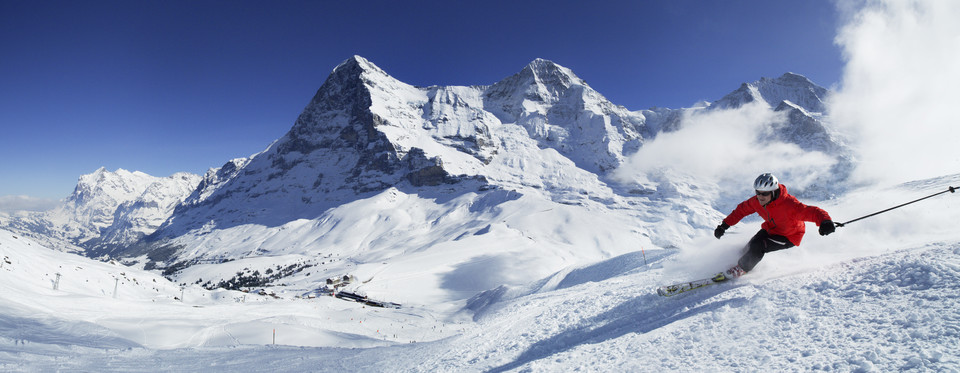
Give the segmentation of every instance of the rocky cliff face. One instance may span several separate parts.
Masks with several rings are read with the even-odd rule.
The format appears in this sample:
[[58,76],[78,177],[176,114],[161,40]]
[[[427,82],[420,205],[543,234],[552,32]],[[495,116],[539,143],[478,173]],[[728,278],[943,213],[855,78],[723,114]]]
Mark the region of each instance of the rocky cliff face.
[[[251,223],[277,225],[294,219],[315,217],[327,209],[396,185],[416,187],[451,184],[470,179],[483,180],[475,175],[462,174],[462,167],[449,167],[444,162],[464,163],[455,156],[462,153],[469,162],[480,164],[495,152],[482,116],[476,121],[461,121],[459,117],[477,114],[459,106],[461,96],[453,89],[420,89],[397,81],[366,60],[355,56],[339,66],[330,75],[298,118],[289,132],[264,151],[247,160],[229,162],[217,172],[207,175],[198,189],[176,211],[173,218],[161,230],[161,235],[169,237],[209,224],[220,227]],[[455,112],[458,118],[449,118]]]
[[[334,69],[286,135],[246,163],[226,166],[235,173],[215,183],[207,182],[176,211],[175,218],[162,227],[158,236],[172,237],[212,222],[219,227],[250,223],[275,225],[299,218],[312,218],[331,207],[392,187],[424,187],[472,182],[471,188],[510,184],[541,184],[541,174],[503,171],[502,164],[488,167],[508,143],[541,149],[554,149],[584,171],[601,174],[620,165],[625,153],[640,146],[643,140],[644,116],[612,104],[566,68],[538,58],[519,73],[491,86],[453,87],[415,87],[396,80],[362,57],[353,57]],[[510,128],[524,129],[522,134]]]

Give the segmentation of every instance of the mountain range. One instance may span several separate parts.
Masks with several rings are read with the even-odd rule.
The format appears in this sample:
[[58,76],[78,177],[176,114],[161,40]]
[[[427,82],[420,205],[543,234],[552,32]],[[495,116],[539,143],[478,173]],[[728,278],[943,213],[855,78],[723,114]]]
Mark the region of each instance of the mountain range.
[[[526,283],[573,264],[591,262],[648,247],[675,247],[716,224],[732,203],[720,186],[675,173],[646,185],[623,180],[615,174],[642,147],[664,133],[680,131],[689,115],[759,105],[779,115],[765,126],[774,135],[762,141],[790,143],[806,151],[818,151],[836,160],[831,181],[843,180],[852,165],[850,150],[824,121],[828,91],[794,72],[745,84],[716,101],[689,108],[632,111],[611,102],[568,69],[548,60],[536,59],[519,72],[491,85],[416,87],[397,80],[366,59],[355,55],[334,68],[288,132],[259,153],[227,162],[202,176],[182,173],[160,179],[140,172],[98,170],[80,177],[76,190],[53,211],[25,212],[0,217],[0,225],[61,250],[78,252],[90,257],[119,258],[130,264],[158,270],[181,282],[227,281],[249,271],[271,267],[278,263],[317,267],[312,273],[272,279],[262,285],[287,284],[309,289],[329,277],[353,272],[366,276],[369,292],[390,293],[382,278],[431,279],[435,295],[460,300],[503,283]],[[462,258],[458,267],[432,269],[413,276],[392,270],[391,264],[412,261],[440,252]],[[493,278],[473,284],[444,283],[445,274],[466,271]],[[192,276],[191,267],[223,265],[221,278]],[[830,196],[832,182],[793,191],[802,195]],[[667,219],[684,222],[659,230],[657,222]],[[485,236],[505,236],[515,239],[487,243]]]

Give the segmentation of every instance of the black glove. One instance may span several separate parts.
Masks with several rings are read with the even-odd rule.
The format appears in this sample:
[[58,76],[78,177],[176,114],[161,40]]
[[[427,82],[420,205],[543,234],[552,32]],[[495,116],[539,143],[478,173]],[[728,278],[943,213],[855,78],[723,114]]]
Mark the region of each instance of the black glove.
[[714,234],[717,239],[719,239],[723,236],[725,232],[730,226],[728,225],[724,222],[722,222],[715,230]]
[[835,232],[835,224],[833,221],[829,220],[825,220],[820,223],[819,232],[820,236],[825,236]]

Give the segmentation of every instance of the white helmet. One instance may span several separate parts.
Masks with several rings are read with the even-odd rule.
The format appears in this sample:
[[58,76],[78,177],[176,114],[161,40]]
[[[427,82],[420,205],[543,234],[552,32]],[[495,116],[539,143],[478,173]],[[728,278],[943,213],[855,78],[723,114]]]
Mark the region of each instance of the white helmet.
[[775,191],[779,190],[779,182],[776,177],[769,173],[764,173],[756,178],[754,185],[755,190],[764,192],[771,191]]

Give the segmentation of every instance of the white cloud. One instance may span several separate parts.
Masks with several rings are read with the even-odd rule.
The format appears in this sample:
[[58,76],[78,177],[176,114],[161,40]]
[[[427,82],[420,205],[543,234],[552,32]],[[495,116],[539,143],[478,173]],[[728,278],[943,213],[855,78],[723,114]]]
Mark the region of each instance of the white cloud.
[[774,112],[766,103],[757,102],[735,109],[710,111],[696,110],[685,116],[680,130],[662,134],[646,144],[635,154],[631,156],[617,174],[620,179],[645,182],[650,175],[659,173],[666,169],[687,174],[706,181],[719,184],[722,190],[727,190],[740,197],[751,191],[753,180],[761,173],[772,172],[791,188],[804,188],[830,169],[835,160],[819,152],[806,152],[796,145],[771,140],[770,125],[786,121],[782,113]]
[[896,183],[956,173],[960,173],[960,107],[960,26],[960,2],[952,0],[901,0],[879,1],[851,2],[839,3],[841,11],[849,11],[848,21],[839,31],[836,42],[841,47],[846,64],[839,90],[832,98],[829,107],[833,123],[849,134],[858,153],[860,164],[854,174],[854,181],[862,183]]
[[[842,50],[845,61],[844,73],[836,93],[829,98],[828,121],[846,135],[855,151],[858,165],[851,178],[857,184],[890,184],[960,173],[960,24],[960,1],[947,0],[838,1],[838,9],[844,13],[845,24],[839,28],[836,43]],[[684,118],[680,131],[662,134],[646,144],[618,170],[618,178],[656,185],[657,174],[667,170],[684,173],[719,184],[721,190],[742,190],[760,173],[773,172],[793,190],[802,189],[818,180],[831,180],[826,174],[835,160],[821,153],[804,151],[792,144],[763,141],[762,135],[769,124],[784,120],[765,105],[759,103],[734,110],[707,111],[697,109]]]
[[43,211],[51,209],[55,207],[58,202],[59,201],[47,199],[25,196],[0,196],[0,212],[29,211]]

